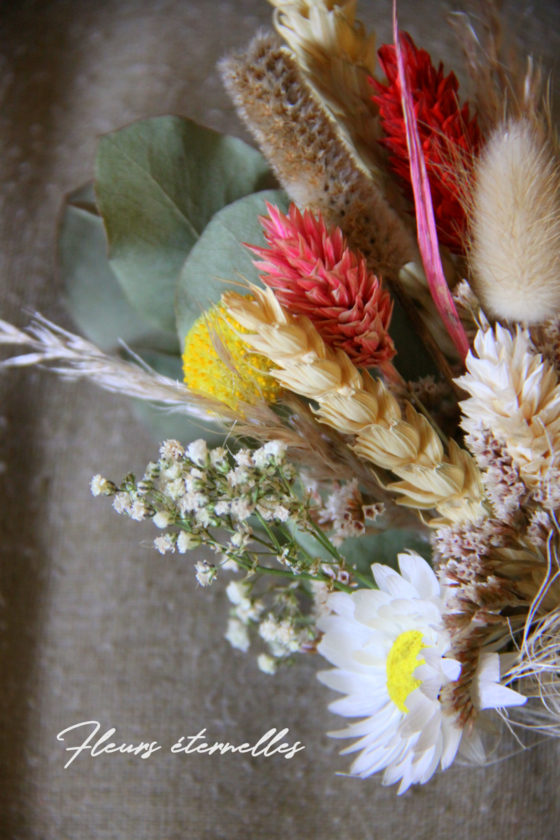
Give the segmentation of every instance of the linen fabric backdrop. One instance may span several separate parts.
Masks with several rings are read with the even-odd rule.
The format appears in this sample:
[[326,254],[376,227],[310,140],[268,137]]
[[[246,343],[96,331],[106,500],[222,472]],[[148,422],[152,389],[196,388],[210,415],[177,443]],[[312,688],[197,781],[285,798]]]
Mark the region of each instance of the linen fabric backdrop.
[[[116,516],[107,500],[90,498],[89,477],[98,472],[119,480],[129,469],[139,474],[158,448],[123,397],[109,395],[88,384],[66,384],[43,370],[0,371],[1,549],[0,581],[1,837],[9,840],[240,838],[413,838],[417,840],[509,837],[530,840],[555,837],[559,819],[559,745],[553,741],[480,769],[457,766],[399,798],[376,778],[362,781],[335,774],[349,768],[349,758],[337,755],[343,743],[329,739],[326,733],[345,724],[326,708],[335,695],[317,683],[315,671],[327,663],[305,656],[273,678],[258,671],[254,657],[231,650],[224,638],[228,607],[223,580],[204,591],[195,583],[191,556],[160,556],[150,547],[155,529]],[[1,5],[0,108],[0,167],[2,171],[0,316],[22,326],[34,309],[71,330],[74,326],[63,306],[54,264],[57,220],[65,193],[91,179],[97,137],[139,118],[174,112],[248,139],[222,87],[214,65],[225,52],[243,46],[260,26],[270,26],[271,9],[265,0],[5,0]],[[444,17],[451,7],[441,2],[400,0],[400,25],[449,70],[461,67],[459,49]],[[560,43],[560,4],[542,1],[506,3],[504,13],[523,44],[553,69]],[[206,730],[210,741],[254,742],[270,728],[289,728],[288,740],[306,745],[294,758],[171,754],[167,748],[178,738]],[[103,731],[115,726],[117,742],[157,741],[165,747],[145,761],[132,755],[78,756],[69,769],[62,769],[70,755],[56,736],[62,729],[86,720],[99,720]],[[392,40],[390,0],[362,0],[359,16],[377,32],[378,44]]]

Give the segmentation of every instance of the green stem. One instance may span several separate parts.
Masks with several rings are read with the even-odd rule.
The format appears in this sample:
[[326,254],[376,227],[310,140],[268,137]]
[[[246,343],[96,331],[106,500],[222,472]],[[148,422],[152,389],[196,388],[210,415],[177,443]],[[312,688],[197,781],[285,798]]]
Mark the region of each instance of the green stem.
[[377,589],[377,587],[372,579],[358,572],[353,568],[351,573],[354,578],[358,581],[364,584],[365,587],[372,589]]
[[326,575],[314,575],[304,572],[291,572],[287,570],[277,569],[270,567],[260,565],[248,564],[248,568],[264,573],[291,579],[294,580],[300,579],[309,580],[326,583],[330,583],[338,590],[351,593],[356,590],[349,586],[333,579]]

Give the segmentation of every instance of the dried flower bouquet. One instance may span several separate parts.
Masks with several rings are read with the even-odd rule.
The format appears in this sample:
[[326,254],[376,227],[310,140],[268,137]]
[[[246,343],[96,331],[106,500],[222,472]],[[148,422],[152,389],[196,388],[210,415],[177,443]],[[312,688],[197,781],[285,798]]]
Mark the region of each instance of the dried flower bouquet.
[[[166,438],[140,481],[130,474],[120,483],[95,475],[92,494],[111,496],[115,510],[135,520],[151,519],[158,530],[153,546],[162,554],[205,548],[193,568],[201,587],[226,579],[231,609],[225,638],[238,650],[256,646],[260,670],[274,674],[297,653],[319,652],[333,667],[318,674],[322,682],[342,695],[329,708],[355,720],[332,735],[353,741],[344,752],[356,754],[349,773],[364,778],[383,770],[383,784],[399,783],[399,794],[450,765],[459,753],[482,762],[488,732],[501,726],[559,735],[560,616],[559,548],[560,468],[560,178],[558,147],[541,75],[531,60],[517,62],[501,52],[498,18],[490,5],[483,35],[462,14],[454,17],[472,81],[472,105],[460,100],[457,80],[394,24],[394,42],[378,49],[356,16],[356,0],[273,0],[275,33],[257,33],[245,51],[221,61],[224,84],[261,151],[175,116],[143,121],[100,139],[94,186],[80,189],[68,199],[60,235],[60,260],[71,310],[88,341],[37,317],[26,332],[2,321],[0,341],[24,348],[3,365],[42,364],[71,379],[88,378],[102,387],[168,409],[145,418]],[[127,344],[121,357],[112,353],[119,338]]]

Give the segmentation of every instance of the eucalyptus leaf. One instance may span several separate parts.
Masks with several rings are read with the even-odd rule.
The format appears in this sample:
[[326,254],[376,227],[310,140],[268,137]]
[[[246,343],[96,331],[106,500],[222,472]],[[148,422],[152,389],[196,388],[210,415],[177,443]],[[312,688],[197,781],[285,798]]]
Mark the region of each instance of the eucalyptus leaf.
[[224,206],[247,194],[272,186],[273,180],[265,160],[260,153],[238,139],[220,134],[184,118],[164,116],[138,122],[101,138],[96,161],[96,195],[107,232],[111,265],[130,303],[150,321],[167,330],[175,328],[174,300],[176,283],[182,264],[213,215]]
[[289,199],[282,190],[268,190],[244,197],[225,207],[215,215],[192,250],[183,266],[177,286],[176,303],[177,329],[181,345],[195,320],[214,303],[218,302],[222,294],[227,288],[245,278],[261,286],[257,271],[253,265],[251,252],[244,246],[244,242],[256,245],[265,245],[265,240],[258,217],[266,214],[266,201],[276,205],[285,213],[289,207]]
[[[359,573],[372,579],[371,568],[372,563],[380,563],[396,569],[398,565],[398,554],[408,550],[415,551],[426,559],[430,561],[431,553],[430,545],[419,532],[409,529],[389,529],[384,532],[369,534],[358,537],[345,539],[337,549],[345,559],[348,567],[356,569]],[[322,558],[326,562],[333,561],[328,553],[310,533],[291,527],[297,541],[313,556]]]
[[174,330],[166,332],[158,329],[131,307],[118,282],[107,258],[107,243],[102,220],[97,209],[92,184],[87,184],[73,192],[67,197],[58,232],[58,270],[63,281],[65,302],[81,333],[107,352],[117,350],[120,340],[131,346],[142,346],[177,354],[179,350]]
[[[167,439],[175,439],[185,444],[199,438],[204,438],[210,446],[222,444],[225,436],[224,431],[210,422],[206,422],[199,419],[146,402],[136,400],[134,404],[134,413],[149,430],[155,441],[159,443]],[[160,353],[146,351],[141,354],[144,361],[157,372],[176,380],[182,381],[182,363],[180,358]]]
[[396,568],[398,567],[398,554],[407,550],[415,551],[426,559],[430,561],[431,553],[430,545],[419,532],[408,529],[390,529],[381,533],[346,539],[339,550],[345,558],[348,564],[362,574],[371,576],[371,564],[380,563]]

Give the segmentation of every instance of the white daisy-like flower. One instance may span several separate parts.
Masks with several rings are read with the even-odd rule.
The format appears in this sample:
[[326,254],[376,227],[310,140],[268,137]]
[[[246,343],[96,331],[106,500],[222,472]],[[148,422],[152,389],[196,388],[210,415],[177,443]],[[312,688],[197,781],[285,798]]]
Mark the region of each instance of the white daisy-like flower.
[[[457,723],[455,714],[443,706],[439,699],[444,685],[459,679],[461,664],[450,656],[451,640],[443,622],[444,600],[439,581],[427,562],[415,552],[398,555],[400,574],[385,565],[373,564],[372,571],[379,590],[361,589],[351,593],[336,592],[329,596],[327,606],[332,612],[320,616],[316,626],[325,633],[317,650],[337,668],[317,675],[323,683],[347,696],[332,703],[329,708],[340,715],[364,719],[330,735],[341,738],[358,737],[356,742],[344,750],[343,754],[360,751],[349,772],[364,778],[384,769],[383,784],[400,783],[398,794],[403,793],[412,784],[428,782],[439,765],[443,771],[451,765],[461,744],[463,730]],[[472,700],[478,710],[522,705],[528,698],[500,683],[502,663],[508,658],[493,652],[482,653],[472,685]]]
[[351,773],[363,778],[384,769],[383,784],[400,783],[399,794],[407,790],[410,784],[427,782],[440,764],[444,770],[454,761],[463,731],[456,723],[454,716],[445,712],[438,698],[443,685],[460,677],[460,664],[448,656],[450,640],[442,621],[443,604],[438,580],[427,562],[417,554],[399,554],[400,574],[385,565],[375,564],[371,567],[379,590],[361,589],[351,594],[339,592],[331,594],[328,604],[333,613],[319,618],[318,627],[325,633],[317,650],[337,668],[319,673],[319,679],[329,687],[347,695],[331,704],[329,709],[343,716],[365,718],[341,731],[330,733],[337,738],[358,737],[358,741],[344,750],[343,754],[360,751],[351,768]]

